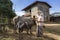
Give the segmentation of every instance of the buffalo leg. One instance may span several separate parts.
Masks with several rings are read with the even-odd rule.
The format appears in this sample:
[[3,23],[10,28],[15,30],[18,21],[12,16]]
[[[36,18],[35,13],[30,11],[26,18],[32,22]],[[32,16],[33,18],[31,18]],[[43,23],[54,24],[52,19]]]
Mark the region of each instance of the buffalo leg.
[[19,33],[23,32],[23,29],[19,28]]
[[30,29],[30,34],[32,34],[31,27]]
[[27,28],[27,34],[30,34],[28,32],[29,30]]

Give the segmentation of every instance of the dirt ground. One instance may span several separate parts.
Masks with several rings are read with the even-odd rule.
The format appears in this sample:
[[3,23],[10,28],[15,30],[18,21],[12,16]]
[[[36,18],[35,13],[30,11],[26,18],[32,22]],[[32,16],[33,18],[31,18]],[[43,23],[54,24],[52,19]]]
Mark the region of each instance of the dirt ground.
[[[45,35],[42,37],[36,37],[36,35],[35,34],[37,33],[34,34],[29,34],[28,36],[28,34],[24,32],[20,34],[16,33],[18,34],[10,33],[10,32],[6,34],[1,34],[0,32],[0,40],[56,40]],[[56,28],[58,32],[59,31],[60,33],[59,29],[60,31],[60,27],[46,27],[45,30],[46,31],[48,32],[51,31],[50,29],[52,29],[56,30]],[[33,26],[32,28],[32,32],[36,32],[36,27],[37,26]],[[10,30],[11,30],[11,29],[10,28]],[[48,31],[48,30],[49,30],[50,31]],[[54,31],[53,30],[53,32],[54,32]]]
[[54,39],[46,36],[40,37],[36,37],[36,36],[32,34],[33,35],[29,35],[25,33],[21,33],[19,37],[19,34],[10,34],[6,35],[8,34],[0,35],[0,40],[54,40]]

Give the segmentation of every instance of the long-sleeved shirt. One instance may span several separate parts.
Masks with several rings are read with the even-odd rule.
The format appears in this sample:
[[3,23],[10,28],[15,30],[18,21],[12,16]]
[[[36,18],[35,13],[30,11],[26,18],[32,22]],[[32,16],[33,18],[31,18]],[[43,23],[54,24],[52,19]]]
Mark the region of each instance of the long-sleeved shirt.
[[44,24],[44,16],[38,15],[37,16],[37,25],[43,26]]

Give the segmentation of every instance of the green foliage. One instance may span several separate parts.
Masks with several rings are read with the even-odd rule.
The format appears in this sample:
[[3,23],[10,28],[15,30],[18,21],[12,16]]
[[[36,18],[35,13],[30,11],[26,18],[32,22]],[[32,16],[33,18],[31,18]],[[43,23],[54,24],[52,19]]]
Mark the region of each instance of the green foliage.
[[13,6],[13,4],[11,0],[0,0],[0,14],[9,18],[13,18],[15,15],[16,17],[16,15],[12,8]]

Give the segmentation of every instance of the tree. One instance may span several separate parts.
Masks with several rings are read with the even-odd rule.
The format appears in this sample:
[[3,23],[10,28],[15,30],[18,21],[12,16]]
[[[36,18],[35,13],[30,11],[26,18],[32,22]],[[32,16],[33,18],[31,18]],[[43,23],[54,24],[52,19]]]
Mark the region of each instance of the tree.
[[11,19],[12,18],[17,15],[14,13],[12,6],[13,8],[13,4],[11,0],[0,0],[0,12],[1,10],[0,14],[4,15],[5,16],[6,16]]
[[[13,4],[11,0],[0,0],[0,17],[3,18],[7,18],[9,24],[11,24],[11,20],[15,15],[16,17],[16,15],[12,7],[13,7]],[[4,28],[5,28],[5,27],[4,26]]]
[[7,17],[9,19],[9,23],[11,18],[12,19],[15,15],[16,17],[15,11],[14,13],[12,6],[13,8],[13,4],[11,0],[0,0],[0,12],[1,16]]

